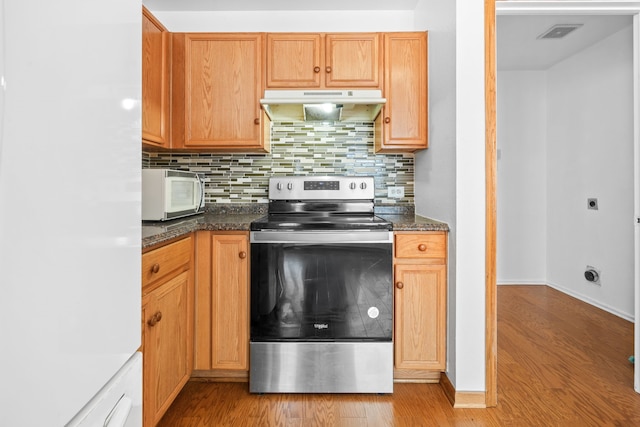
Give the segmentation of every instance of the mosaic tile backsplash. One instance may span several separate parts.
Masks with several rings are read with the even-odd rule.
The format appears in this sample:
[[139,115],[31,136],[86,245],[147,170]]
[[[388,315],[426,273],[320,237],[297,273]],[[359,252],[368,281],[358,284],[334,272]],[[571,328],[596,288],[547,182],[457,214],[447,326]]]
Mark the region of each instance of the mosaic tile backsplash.
[[[414,205],[414,154],[374,154],[374,131],[372,122],[344,123],[277,122],[272,124],[271,135],[271,154],[177,153],[142,152],[142,168],[167,168],[192,171],[205,176],[205,204],[236,203],[266,203],[268,199],[268,178],[274,175],[328,175],[375,176],[375,200],[377,204]],[[387,198],[388,186],[404,186],[404,197],[397,199]]]

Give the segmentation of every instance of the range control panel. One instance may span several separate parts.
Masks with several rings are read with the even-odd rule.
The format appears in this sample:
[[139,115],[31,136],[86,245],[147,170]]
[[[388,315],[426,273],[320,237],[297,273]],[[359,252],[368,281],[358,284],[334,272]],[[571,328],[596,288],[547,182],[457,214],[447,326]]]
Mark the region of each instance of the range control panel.
[[313,180],[309,181],[308,179],[303,182],[303,189],[309,191],[313,190],[318,191],[324,190],[339,191],[340,189],[340,181],[332,180],[324,181],[326,180],[317,181]]
[[269,200],[373,200],[375,196],[375,185],[373,177],[316,176],[283,176],[279,177],[272,177],[269,181]]

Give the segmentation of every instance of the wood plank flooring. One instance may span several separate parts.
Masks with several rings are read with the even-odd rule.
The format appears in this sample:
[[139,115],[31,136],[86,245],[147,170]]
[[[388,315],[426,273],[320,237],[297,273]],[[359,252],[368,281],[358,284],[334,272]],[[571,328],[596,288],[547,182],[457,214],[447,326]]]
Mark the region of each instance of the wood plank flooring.
[[498,407],[486,409],[452,409],[439,384],[395,384],[393,395],[368,395],[284,394],[251,395],[246,383],[218,383],[190,381],[160,422],[161,427],[254,426],[347,426],[351,427],[406,426],[640,426],[640,395],[633,392],[633,365],[627,360],[633,350],[633,324],[545,286],[498,286]]

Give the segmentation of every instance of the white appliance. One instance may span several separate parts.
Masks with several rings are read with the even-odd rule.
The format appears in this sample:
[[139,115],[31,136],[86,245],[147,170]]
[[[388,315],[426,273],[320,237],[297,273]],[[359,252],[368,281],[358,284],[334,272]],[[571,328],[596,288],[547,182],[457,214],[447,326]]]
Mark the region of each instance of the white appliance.
[[142,169],[142,220],[155,221],[163,221],[198,214],[204,212],[204,185],[198,174],[192,172],[167,169]]
[[264,98],[259,101],[269,118],[273,121],[339,121],[343,122],[364,121],[375,121],[386,101],[380,90],[286,90],[265,90]]
[[[126,0],[113,0],[106,3],[72,0],[33,3],[20,0],[0,0],[0,255],[0,426],[61,426],[72,422],[81,425],[103,425],[111,412],[110,425],[142,425],[139,415],[142,377],[137,365],[141,334],[140,256],[141,250],[141,147],[141,2]],[[127,385],[117,399],[126,402],[114,410],[100,407],[123,380]]]

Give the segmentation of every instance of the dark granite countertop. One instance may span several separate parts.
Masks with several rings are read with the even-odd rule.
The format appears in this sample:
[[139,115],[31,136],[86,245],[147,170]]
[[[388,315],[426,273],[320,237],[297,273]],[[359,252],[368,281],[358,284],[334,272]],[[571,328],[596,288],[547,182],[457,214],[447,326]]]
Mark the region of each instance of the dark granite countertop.
[[[260,205],[249,208],[234,206],[225,207],[191,217],[163,222],[142,222],[142,248],[146,249],[174,238],[182,236],[194,231],[206,230],[217,231],[249,231],[250,223],[266,214],[266,205]],[[376,208],[376,214],[383,218],[392,222],[394,231],[448,231],[450,227],[445,223],[414,214],[413,209],[390,209],[384,207],[380,209]]]
[[142,227],[142,248],[144,249],[166,241],[189,233],[195,231],[203,230],[220,231],[248,231],[251,222],[264,215],[260,213],[248,214],[242,214],[228,213],[224,214],[212,213],[206,213],[191,217],[163,222],[143,222]]
[[405,214],[401,215],[379,214],[379,216],[393,223],[393,231],[449,231],[448,224],[428,218],[417,215]]

